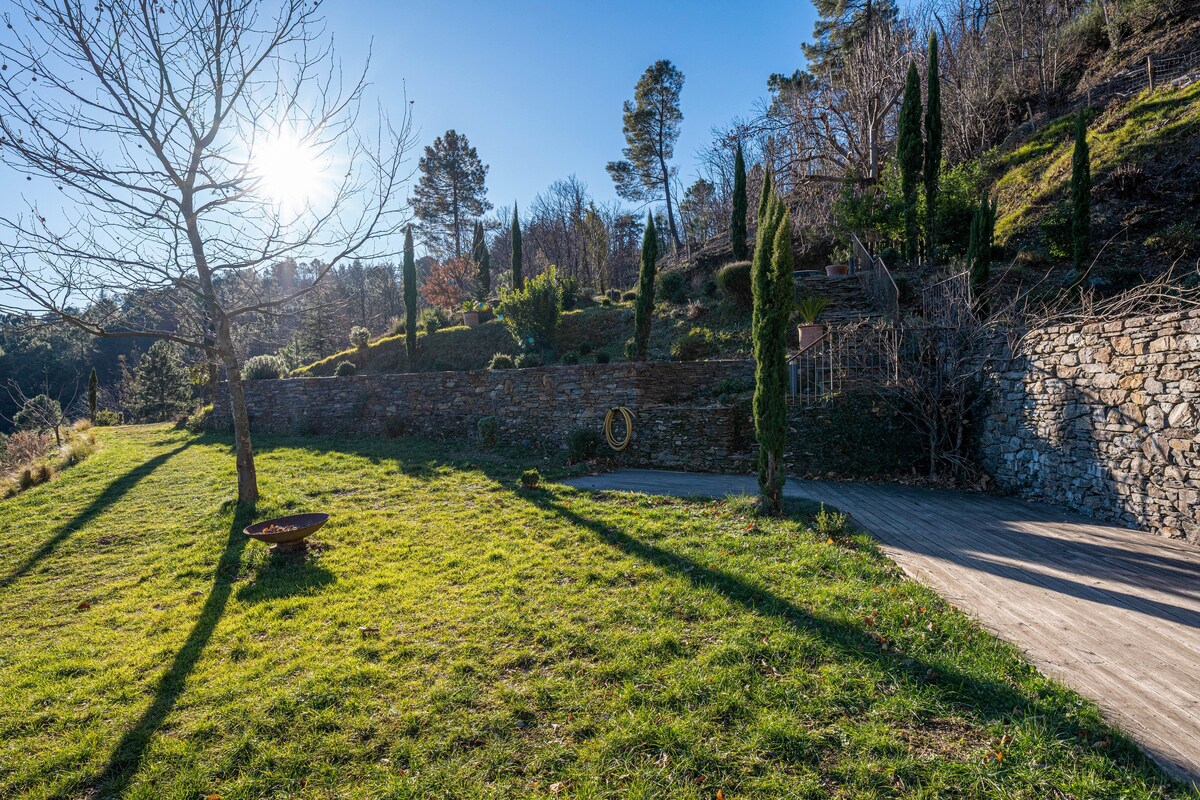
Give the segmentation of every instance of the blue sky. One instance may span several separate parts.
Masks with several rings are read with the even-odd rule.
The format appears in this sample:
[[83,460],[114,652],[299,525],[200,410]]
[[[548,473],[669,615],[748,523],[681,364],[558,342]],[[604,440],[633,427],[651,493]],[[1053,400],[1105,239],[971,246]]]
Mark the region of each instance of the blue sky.
[[622,104],[645,68],[659,58],[670,58],[687,77],[681,100],[684,120],[675,158],[686,184],[694,178],[694,153],[710,141],[710,128],[751,113],[755,100],[766,95],[766,79],[771,72],[790,72],[801,64],[800,43],[811,36],[814,13],[810,2],[613,2],[468,2],[345,0],[324,5],[337,50],[348,65],[356,62],[374,37],[374,54],[369,77],[385,107],[401,108],[406,87],[423,147],[449,127],[467,135],[489,168],[489,199],[498,206],[517,200],[524,206],[552,181],[575,172],[601,201],[616,197],[604,164],[620,157]]

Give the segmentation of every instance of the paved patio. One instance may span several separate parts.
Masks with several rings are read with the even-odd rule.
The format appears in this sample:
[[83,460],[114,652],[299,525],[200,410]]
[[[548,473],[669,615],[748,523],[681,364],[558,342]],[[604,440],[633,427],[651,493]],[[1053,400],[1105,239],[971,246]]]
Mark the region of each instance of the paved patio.
[[[884,551],[912,577],[928,585],[999,636],[1017,644],[1034,665],[1096,701],[1112,722],[1122,728],[1170,773],[1200,786],[1200,548],[1076,516],[1055,508],[1016,499],[900,486],[789,480],[785,495],[826,502],[846,513],[877,537]],[[757,493],[756,478],[645,470],[624,470],[566,481],[573,487],[707,497]]]

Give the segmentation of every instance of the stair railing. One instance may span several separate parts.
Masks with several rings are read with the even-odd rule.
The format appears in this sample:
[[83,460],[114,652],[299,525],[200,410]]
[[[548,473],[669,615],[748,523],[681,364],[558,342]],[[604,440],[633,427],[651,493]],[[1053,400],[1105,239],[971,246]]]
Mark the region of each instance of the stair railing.
[[850,251],[851,270],[858,278],[863,290],[880,311],[889,319],[895,322],[899,320],[899,291],[894,279],[882,259],[870,253],[856,234],[850,233]]

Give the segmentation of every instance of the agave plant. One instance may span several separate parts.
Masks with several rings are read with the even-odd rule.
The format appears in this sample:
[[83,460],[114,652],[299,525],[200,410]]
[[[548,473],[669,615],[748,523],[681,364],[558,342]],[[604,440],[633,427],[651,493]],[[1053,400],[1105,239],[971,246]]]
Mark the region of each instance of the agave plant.
[[815,324],[822,313],[831,304],[828,299],[818,296],[813,295],[804,298],[797,302],[795,308],[802,324],[807,325]]

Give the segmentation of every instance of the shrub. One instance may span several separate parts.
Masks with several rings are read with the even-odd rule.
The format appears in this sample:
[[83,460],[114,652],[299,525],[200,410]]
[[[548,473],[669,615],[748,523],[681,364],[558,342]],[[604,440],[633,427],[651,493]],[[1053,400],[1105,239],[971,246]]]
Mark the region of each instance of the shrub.
[[338,377],[345,377],[354,375],[356,371],[356,366],[353,362],[346,360],[342,360],[337,366],[335,370],[335,375]]
[[608,297],[604,297],[604,298],[600,300],[600,305],[604,307],[611,307],[612,301]]
[[422,310],[418,323],[418,328],[423,328],[427,334],[431,334],[448,325],[450,321],[448,314],[441,307],[432,307]]
[[198,409],[186,417],[183,423],[183,428],[193,433],[202,433],[208,428],[212,418],[213,410],[213,405],[208,405]]
[[718,289],[727,300],[736,307],[744,309],[750,308],[752,304],[751,263],[743,261],[729,264],[718,271],[716,282]]
[[565,365],[574,365],[579,364],[580,359],[578,354],[574,351],[568,351],[561,356],[561,363]]
[[621,294],[620,298],[622,302],[632,302],[636,300],[638,295],[637,290],[627,290]]
[[30,488],[35,485],[34,475],[32,468],[26,467],[19,472],[17,483],[19,489],[23,491]]
[[672,304],[679,305],[686,303],[688,299],[688,290],[687,279],[680,270],[668,270],[658,274],[655,294],[656,298]]
[[703,303],[697,300],[689,302],[686,309],[686,318],[690,321],[695,321],[705,314],[707,309]]
[[595,352],[594,359],[597,364],[606,364],[610,362],[611,358],[610,354],[606,351],[601,350]]
[[675,339],[671,346],[671,357],[676,360],[687,361],[702,359],[715,354],[717,349],[715,338],[712,331],[706,328],[697,327],[692,329],[689,333]]
[[520,478],[520,482],[523,488],[528,489],[536,489],[540,486],[541,476],[537,469],[529,469],[522,472]]
[[48,462],[42,461],[33,465],[30,469],[33,485],[37,485],[49,482],[52,478],[54,474],[54,467]]
[[[90,419],[79,419],[72,425],[72,429],[77,432],[84,432],[89,430],[94,426]],[[0,447],[2,447],[3,439],[0,439]]]
[[503,353],[497,353],[492,356],[487,368],[491,370],[505,370],[514,368],[514,359],[509,354]]
[[736,378],[725,378],[716,382],[712,388],[712,393],[720,403],[728,403],[737,395],[748,391],[753,388],[752,384]]
[[13,433],[6,441],[0,462],[11,467],[17,467],[24,464],[28,464],[46,455],[52,447],[52,440],[48,434],[35,431],[24,430]]
[[636,357],[637,353],[636,340],[631,337],[624,342],[623,351],[625,359],[632,362]]
[[94,422],[96,426],[118,426],[124,424],[124,417],[123,413],[109,410],[101,410],[96,413]]
[[480,418],[477,423],[477,430],[480,443],[486,446],[493,446],[498,443],[500,430],[499,420],[493,416],[486,416]]
[[79,463],[93,453],[95,449],[95,439],[89,434],[78,434],[60,448],[59,455],[59,463],[63,466],[69,466]]
[[815,516],[813,530],[820,536],[830,540],[835,540],[844,537],[849,531],[849,518],[845,513],[828,511],[822,502],[819,513]]
[[350,329],[349,336],[350,344],[357,349],[365,349],[368,345],[370,341],[370,331],[365,327],[359,326],[355,326]]
[[1200,227],[1194,224],[1185,222],[1167,226],[1157,233],[1150,236],[1145,242],[1147,246],[1173,257],[1184,257],[1200,253]]
[[387,438],[398,438],[405,435],[409,432],[409,425],[407,419],[401,415],[395,414],[387,417],[384,424],[384,433]]
[[590,428],[578,428],[570,433],[567,440],[568,458],[570,463],[577,463],[590,460],[596,457],[604,440],[600,433]]
[[569,276],[561,278],[562,300],[562,309],[571,310],[578,307],[581,295],[581,291],[577,280]]
[[17,428],[23,430],[35,430],[39,432],[44,432],[58,429],[63,422],[63,415],[61,406],[58,401],[51,398],[44,394],[40,394],[25,401],[22,407],[14,416],[12,421]]
[[514,361],[515,367],[519,369],[527,368],[542,367],[542,362],[541,357],[535,353],[524,353],[517,356]]
[[289,371],[284,360],[276,355],[259,355],[248,359],[243,366],[243,378],[250,380],[279,379],[287,375]]
[[593,345],[589,342],[585,341],[578,346],[577,351],[581,356],[586,356],[591,354],[593,350]]
[[563,308],[563,288],[558,280],[555,268],[551,266],[541,274],[526,281],[524,288],[506,293],[503,303],[504,322],[520,347],[539,352],[553,352]]

